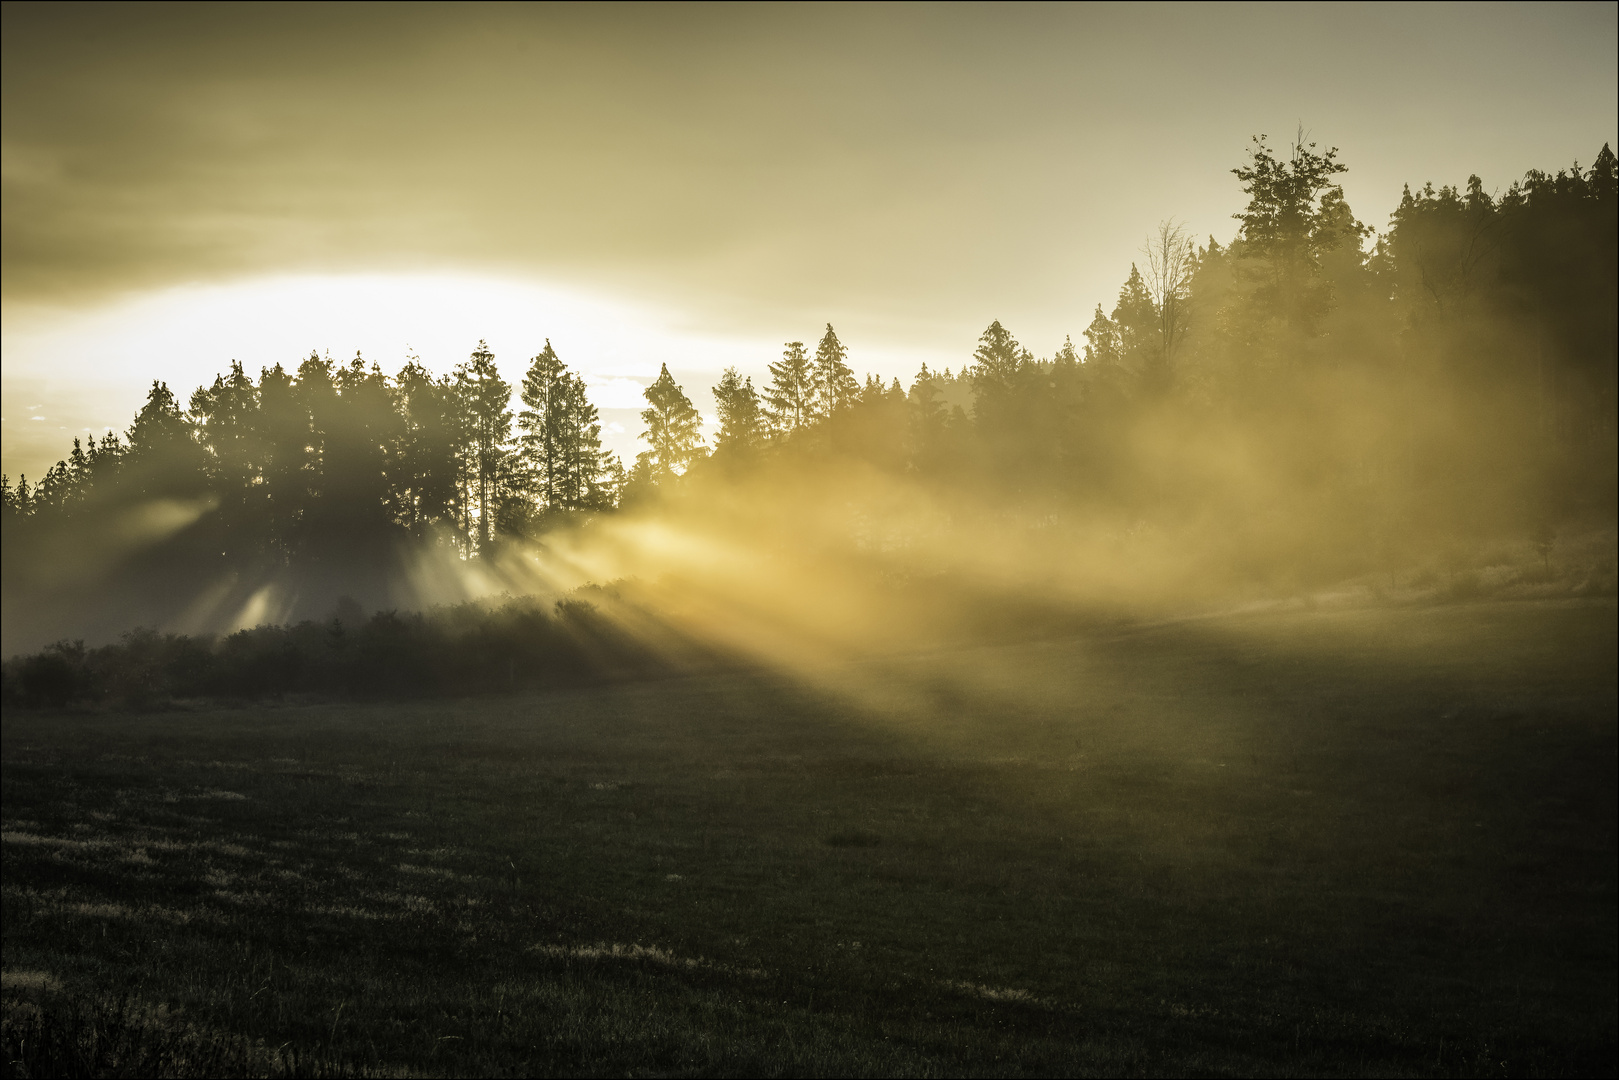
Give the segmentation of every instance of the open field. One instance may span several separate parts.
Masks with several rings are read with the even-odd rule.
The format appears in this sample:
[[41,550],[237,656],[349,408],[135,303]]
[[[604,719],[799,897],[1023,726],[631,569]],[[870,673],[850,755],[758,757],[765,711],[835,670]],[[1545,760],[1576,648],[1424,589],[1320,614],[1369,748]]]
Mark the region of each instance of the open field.
[[1077,638],[772,674],[716,674],[608,689],[425,703],[7,716],[3,736],[5,1057],[9,1076],[80,1070],[329,1074],[688,1073],[1568,1075],[1616,1070],[1616,608],[1608,599],[1255,614],[1103,629]]

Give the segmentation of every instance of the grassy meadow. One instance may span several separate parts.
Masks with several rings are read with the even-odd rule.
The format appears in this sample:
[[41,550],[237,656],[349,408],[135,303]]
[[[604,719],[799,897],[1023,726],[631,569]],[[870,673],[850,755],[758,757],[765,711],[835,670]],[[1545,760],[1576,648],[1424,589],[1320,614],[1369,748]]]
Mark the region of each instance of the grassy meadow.
[[1121,622],[1057,640],[765,672],[727,671],[599,689],[426,702],[9,714],[4,725],[4,1045],[7,1075],[979,1074],[1611,1075],[1616,1069],[1616,608],[1613,598],[1266,611],[1151,624]]

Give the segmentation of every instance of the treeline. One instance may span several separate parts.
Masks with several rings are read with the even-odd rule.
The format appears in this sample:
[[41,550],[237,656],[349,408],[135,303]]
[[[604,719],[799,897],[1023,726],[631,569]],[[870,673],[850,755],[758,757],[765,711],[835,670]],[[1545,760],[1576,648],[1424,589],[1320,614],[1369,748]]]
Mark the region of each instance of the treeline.
[[[656,675],[668,670],[668,651],[651,648],[645,633],[631,632],[581,594],[549,605],[531,597],[439,607],[423,613],[380,612],[367,617],[356,601],[342,597],[330,618],[287,626],[262,626],[222,636],[165,634],[145,628],[126,633],[115,643],[88,649],[82,641],[61,641],[35,654],[13,658],[0,667],[0,698],[7,707],[59,707],[71,704],[147,708],[188,700],[279,700],[291,697],[400,698],[576,686]],[[609,602],[616,600],[599,590],[586,590]]]
[[261,582],[276,580],[305,616],[346,592],[374,607],[401,607],[395,585],[429,548],[469,565],[495,562],[506,545],[541,537],[560,523],[746,481],[788,499],[805,469],[854,464],[955,500],[961,512],[1035,524],[1100,515],[1156,522],[1198,520],[1204,540],[1261,566],[1288,558],[1277,537],[1301,551],[1330,543],[1364,561],[1436,530],[1541,529],[1564,515],[1614,513],[1619,267],[1615,155],[1605,145],[1590,167],[1531,173],[1497,196],[1474,177],[1463,187],[1408,189],[1381,235],[1358,221],[1343,196],[1337,151],[1301,141],[1282,153],[1261,136],[1235,175],[1248,200],[1231,243],[1196,243],[1171,221],[1152,234],[1112,306],[1048,356],[1038,357],[995,321],[957,372],[921,370],[909,385],[856,376],[831,325],[814,345],[790,341],[762,387],[730,369],[713,389],[718,432],[709,447],[697,408],[665,368],[646,392],[644,451],[628,470],[601,448],[599,419],[581,381],[546,344],[515,389],[503,381],[483,344],[451,374],[436,378],[414,359],[393,377],[358,357],[343,366],[313,354],[290,373],[278,365],[252,378],[237,364],[182,405],[160,381],[127,432],[80,444],[37,483],[3,481],[8,617],[79,580],[119,583],[79,597],[126,626],[182,611],[201,583],[228,582],[235,614]]
[[[1505,446],[1515,471],[1540,467],[1548,451],[1602,464],[1616,417],[1616,210],[1614,153],[1605,145],[1591,168],[1530,174],[1496,198],[1473,176],[1464,188],[1408,189],[1381,237],[1355,219],[1335,178],[1346,166],[1309,143],[1279,157],[1261,137],[1237,176],[1250,200],[1234,241],[1196,246],[1180,227],[1165,222],[1149,239],[1109,314],[1099,304],[1079,346],[1068,339],[1049,357],[1039,359],[994,321],[959,374],[920,371],[908,390],[874,379],[856,382],[830,325],[811,358],[802,342],[789,343],[762,393],[731,370],[714,390],[719,427],[714,456],[739,456],[818,434],[816,445],[914,474],[977,481],[985,489],[1015,492],[1061,488],[1130,502],[1161,495],[1136,484],[1151,467],[1138,435],[1144,418],[1169,416],[1202,429],[1234,422],[1311,461],[1326,486],[1362,479],[1413,481],[1451,467],[1435,438],[1466,426]],[[682,436],[653,440],[635,475],[658,479],[687,471],[708,453],[688,426]],[[689,403],[665,377],[655,389],[658,416],[692,415]],[[1405,430],[1368,430],[1361,439],[1339,430],[1347,419],[1389,418],[1401,412]],[[1485,451],[1490,459],[1462,463],[1462,472],[1490,472],[1495,454],[1464,438],[1448,440],[1447,450]]]
[[110,431],[99,440],[74,440],[72,452],[35,484],[4,482],[5,509],[16,516],[93,514],[105,504],[138,499],[209,499],[226,543],[240,551],[285,556],[333,544],[366,546],[385,533],[448,539],[470,553],[486,547],[495,534],[527,534],[547,514],[615,506],[623,471],[614,455],[601,451],[600,421],[581,378],[569,370],[549,345],[529,362],[514,411],[513,388],[500,377],[492,354],[481,342],[469,360],[437,379],[414,356],[394,378],[358,355],[344,366],[313,353],[290,374],[279,364],[262,371],[256,383],[237,362],[211,385],[194,391],[185,410],[164,382],[154,381],[147,400],[122,438]]

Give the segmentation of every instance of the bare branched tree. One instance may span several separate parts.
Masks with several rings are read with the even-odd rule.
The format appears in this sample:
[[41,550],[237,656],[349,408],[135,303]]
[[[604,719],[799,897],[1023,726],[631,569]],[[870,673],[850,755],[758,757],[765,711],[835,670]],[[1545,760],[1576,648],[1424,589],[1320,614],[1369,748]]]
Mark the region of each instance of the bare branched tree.
[[1161,352],[1158,359],[1166,377],[1172,366],[1174,354],[1186,329],[1191,276],[1195,266],[1193,243],[1182,227],[1171,219],[1160,223],[1142,250],[1145,257],[1144,279],[1158,317]]

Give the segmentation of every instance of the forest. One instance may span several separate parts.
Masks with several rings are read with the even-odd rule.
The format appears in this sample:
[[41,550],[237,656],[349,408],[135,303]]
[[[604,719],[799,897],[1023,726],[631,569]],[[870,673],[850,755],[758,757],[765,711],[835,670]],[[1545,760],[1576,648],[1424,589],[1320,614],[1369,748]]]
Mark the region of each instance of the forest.
[[[1506,540],[1537,550],[1548,568],[1561,539],[1615,520],[1619,265],[1615,154],[1604,144],[1591,166],[1532,172],[1499,193],[1474,176],[1461,186],[1407,188],[1381,232],[1357,220],[1338,181],[1347,164],[1302,136],[1284,150],[1258,136],[1233,176],[1248,200],[1230,242],[1197,241],[1172,219],[1153,230],[1111,307],[1043,357],[994,320],[956,371],[919,370],[909,386],[857,374],[834,327],[787,344],[762,387],[730,368],[711,392],[718,430],[709,446],[697,406],[665,369],[645,391],[645,451],[627,466],[602,448],[600,419],[581,378],[547,342],[513,387],[482,342],[455,370],[435,376],[414,356],[394,375],[358,355],[344,363],[319,353],[251,375],[238,363],[183,401],[159,378],[127,431],[81,441],[41,478],[3,478],[6,652],[46,650],[6,664],[7,700],[43,702],[112,694],[135,656],[163,656],[169,692],[257,694],[401,685],[376,675],[331,675],[334,633],[384,651],[407,637],[435,657],[469,634],[524,635],[545,656],[577,658],[523,670],[639,672],[657,666],[633,624],[691,638],[698,596],[753,594],[749,610],[858,593],[877,640],[964,618],[987,595],[1014,606],[1035,597],[1087,609],[1196,603],[1464,564],[1470,547]],[[529,655],[475,649],[433,688],[499,688],[492,656]],[[753,553],[774,585],[761,593],[721,551]],[[699,582],[671,533],[711,552]],[[236,656],[281,655],[247,671]]]

